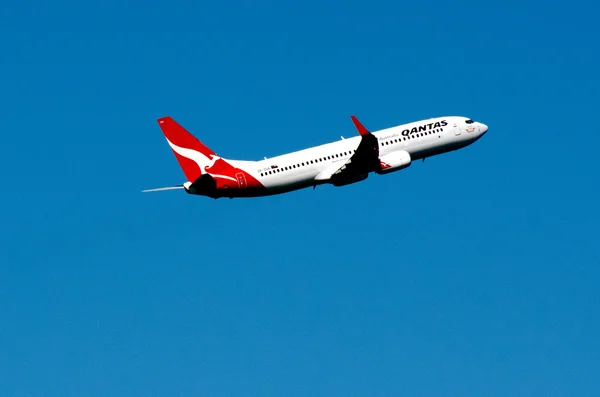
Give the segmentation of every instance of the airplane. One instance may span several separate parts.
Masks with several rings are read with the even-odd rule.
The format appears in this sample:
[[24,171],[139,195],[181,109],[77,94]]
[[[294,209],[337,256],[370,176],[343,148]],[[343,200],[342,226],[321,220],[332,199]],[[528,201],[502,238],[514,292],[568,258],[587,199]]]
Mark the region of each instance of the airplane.
[[232,160],[221,157],[206,146],[169,116],[157,119],[158,123],[182,170],[187,181],[181,185],[143,190],[149,192],[177,189],[184,189],[188,194],[217,198],[245,198],[275,195],[325,184],[339,187],[363,181],[372,173],[384,175],[405,169],[415,161],[457,150],[470,145],[482,137],[489,130],[486,125],[466,117],[455,116],[432,118],[371,132],[353,115],[351,119],[358,132],[357,136],[305,149],[258,161]]

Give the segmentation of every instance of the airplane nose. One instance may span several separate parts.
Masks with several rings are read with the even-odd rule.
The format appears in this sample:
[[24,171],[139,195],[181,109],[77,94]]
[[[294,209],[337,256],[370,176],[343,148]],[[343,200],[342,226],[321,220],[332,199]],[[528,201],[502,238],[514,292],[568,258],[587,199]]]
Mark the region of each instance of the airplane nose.
[[488,130],[488,126],[482,123],[478,123],[480,124],[479,126],[480,132],[481,134],[485,134]]

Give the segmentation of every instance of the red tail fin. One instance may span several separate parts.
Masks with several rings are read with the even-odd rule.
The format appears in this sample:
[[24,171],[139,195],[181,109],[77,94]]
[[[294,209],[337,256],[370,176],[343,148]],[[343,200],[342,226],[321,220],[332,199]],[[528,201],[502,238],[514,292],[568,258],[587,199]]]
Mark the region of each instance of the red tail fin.
[[211,160],[217,155],[170,117],[158,118],[158,123],[174,153],[188,181],[194,182],[204,171],[203,168],[215,162]]

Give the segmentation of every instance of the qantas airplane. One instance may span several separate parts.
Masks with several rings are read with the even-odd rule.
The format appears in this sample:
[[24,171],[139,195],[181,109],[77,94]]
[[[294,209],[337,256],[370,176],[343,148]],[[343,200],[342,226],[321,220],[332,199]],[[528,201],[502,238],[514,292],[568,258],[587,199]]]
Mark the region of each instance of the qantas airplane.
[[188,181],[180,185],[142,191],[146,192],[177,189],[183,189],[190,194],[219,198],[257,197],[284,193],[300,189],[323,184],[342,186],[365,180],[370,173],[387,174],[407,168],[414,161],[463,148],[473,143],[486,133],[488,128],[485,124],[463,117],[442,117],[420,121],[372,132],[366,129],[355,116],[350,117],[360,135],[353,137],[298,151],[259,161],[230,160],[221,157],[202,143],[170,117],[159,118],[158,122]]

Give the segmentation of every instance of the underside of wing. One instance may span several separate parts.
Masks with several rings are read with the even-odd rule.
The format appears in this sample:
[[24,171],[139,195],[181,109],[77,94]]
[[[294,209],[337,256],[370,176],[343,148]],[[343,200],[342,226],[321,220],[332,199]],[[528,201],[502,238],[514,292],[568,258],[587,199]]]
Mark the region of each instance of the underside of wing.
[[379,146],[377,137],[372,134],[352,115],[351,118],[361,136],[361,140],[359,145],[352,156],[345,163],[334,171],[332,169],[329,178],[332,184],[336,186],[340,186],[366,179],[369,172],[378,171],[381,167],[379,156]]

